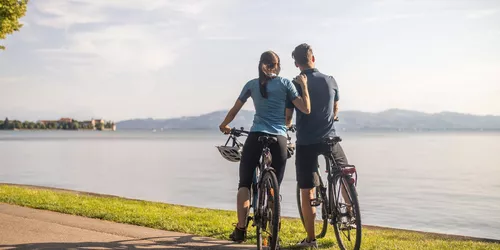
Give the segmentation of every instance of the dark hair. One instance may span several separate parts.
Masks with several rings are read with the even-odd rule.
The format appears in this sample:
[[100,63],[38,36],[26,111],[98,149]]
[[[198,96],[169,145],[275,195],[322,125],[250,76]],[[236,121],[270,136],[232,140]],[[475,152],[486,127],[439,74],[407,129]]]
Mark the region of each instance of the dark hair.
[[311,62],[313,54],[311,46],[306,43],[304,43],[297,46],[292,53],[292,57],[295,61],[298,64],[303,66],[308,64]]
[[259,77],[259,82],[260,90],[262,97],[266,98],[268,97],[267,90],[267,85],[268,81],[279,75],[281,69],[279,56],[273,51],[266,51],[261,55],[258,67]]

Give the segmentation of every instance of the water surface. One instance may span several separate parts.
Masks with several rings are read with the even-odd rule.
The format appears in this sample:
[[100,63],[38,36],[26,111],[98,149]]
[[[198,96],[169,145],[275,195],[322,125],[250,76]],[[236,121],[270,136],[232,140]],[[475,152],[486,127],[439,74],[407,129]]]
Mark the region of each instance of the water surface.
[[[0,182],[46,186],[117,195],[133,198],[204,207],[234,210],[237,185],[238,165],[224,160],[214,146],[225,142],[226,137],[217,133],[198,131],[153,132],[134,131],[98,132],[90,131],[0,131]],[[358,190],[364,224],[500,239],[500,133],[366,133],[342,133],[342,144],[350,162],[357,166],[359,177]],[[282,190],[283,199],[282,214],[286,216],[298,216],[295,198],[295,164],[292,158],[288,163]]]

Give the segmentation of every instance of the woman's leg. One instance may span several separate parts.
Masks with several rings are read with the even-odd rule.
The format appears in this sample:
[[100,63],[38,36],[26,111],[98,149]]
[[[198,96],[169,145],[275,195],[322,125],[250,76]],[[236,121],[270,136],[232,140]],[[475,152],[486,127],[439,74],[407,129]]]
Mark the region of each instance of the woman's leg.
[[243,230],[246,226],[246,221],[249,208],[250,204],[250,196],[249,192],[252,182],[255,169],[258,164],[259,159],[262,147],[258,141],[259,133],[250,133],[244,144],[243,148],[242,157],[240,162],[239,171],[239,181],[237,199],[238,228]]
[[276,174],[278,181],[278,182],[281,187],[281,183],[284,177],[287,159],[287,138],[284,136],[277,136],[278,142],[271,145],[270,144],[270,149],[272,156],[272,167],[276,170]]

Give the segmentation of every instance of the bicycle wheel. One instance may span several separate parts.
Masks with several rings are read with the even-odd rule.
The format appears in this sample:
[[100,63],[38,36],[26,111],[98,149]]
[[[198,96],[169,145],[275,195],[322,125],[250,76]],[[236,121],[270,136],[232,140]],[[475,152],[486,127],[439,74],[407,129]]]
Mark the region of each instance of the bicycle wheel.
[[[323,186],[321,179],[320,180],[321,185],[315,189],[315,197],[314,197],[316,200],[321,202],[320,208],[321,214],[321,220],[317,221],[315,221],[315,232],[319,232],[320,233],[316,235],[316,238],[323,238],[326,234],[328,226],[328,214],[326,210],[326,207],[327,197],[323,197],[321,193],[320,187],[322,186]],[[299,186],[297,185],[296,191],[296,195],[297,205],[301,221],[304,227],[304,220],[302,211],[301,206],[302,199],[301,198],[301,192]]]
[[280,210],[280,199],[278,182],[275,174],[271,171],[266,171],[263,176],[260,188],[261,197],[259,197],[259,204],[262,209],[260,212],[260,222],[257,229],[257,233],[258,249],[262,249],[262,247],[267,246],[272,250],[278,249],[279,244]]
[[[336,217],[334,218],[333,225],[336,238],[341,250],[349,250],[351,249],[356,250],[360,249],[362,234],[361,217],[359,204],[356,189],[353,183],[350,183],[345,177],[339,177],[335,182],[335,192],[334,199],[335,197],[334,206],[331,208],[336,210]],[[342,194],[342,189],[345,189],[345,195]],[[348,201],[344,200],[348,198]]]

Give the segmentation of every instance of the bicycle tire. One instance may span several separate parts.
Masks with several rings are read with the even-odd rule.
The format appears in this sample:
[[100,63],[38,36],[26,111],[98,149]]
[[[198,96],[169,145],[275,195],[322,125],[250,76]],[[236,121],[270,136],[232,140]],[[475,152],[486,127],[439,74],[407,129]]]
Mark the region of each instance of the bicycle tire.
[[[270,209],[271,215],[269,219],[270,233],[270,239],[266,239],[262,239],[262,224],[258,225],[257,230],[257,242],[258,240],[257,248],[262,250],[263,243],[267,240],[269,249],[274,250],[278,249],[279,245],[279,238],[280,216],[280,201],[279,188],[277,178],[273,171],[265,171],[262,180],[260,190],[266,194],[264,197],[271,198],[272,196],[272,203],[267,203],[266,209]],[[261,223],[262,221],[267,230],[267,225],[268,220],[261,215]],[[270,185],[269,189],[266,184]],[[264,199],[260,199],[259,203]]]
[[[316,235],[316,238],[322,238],[326,235],[328,227],[328,212],[326,211],[326,207],[325,202],[329,201],[328,200],[327,197],[322,197],[321,190],[320,192],[319,187],[316,187],[316,197],[320,197],[323,201],[321,205],[321,209],[322,221],[320,233]],[[296,195],[297,205],[301,221],[303,226],[305,227],[303,215],[301,208],[301,192],[299,186],[297,185],[296,191]],[[321,178],[320,181],[322,183]]]
[[262,238],[262,234],[260,225],[257,225],[256,228],[257,247],[257,250],[263,250]]
[[[354,245],[350,244],[347,247],[347,242],[344,242],[342,238],[341,231],[345,231],[340,229],[340,223],[338,223],[338,218],[335,218],[332,222],[334,228],[334,232],[339,246],[341,250],[359,250],[361,245],[362,233],[361,216],[360,209],[357,192],[354,184],[348,182],[348,180],[343,177],[341,177],[338,179],[340,182],[339,188],[347,186],[346,190],[347,190],[350,201],[353,208],[355,223],[356,227],[354,236],[356,237],[355,242],[354,240]],[[334,205],[338,205],[332,208],[332,209],[336,208],[339,212],[338,204],[334,204]],[[350,238],[350,229],[348,235]],[[335,195],[330,197],[336,197]],[[341,192],[338,193],[341,195]]]

